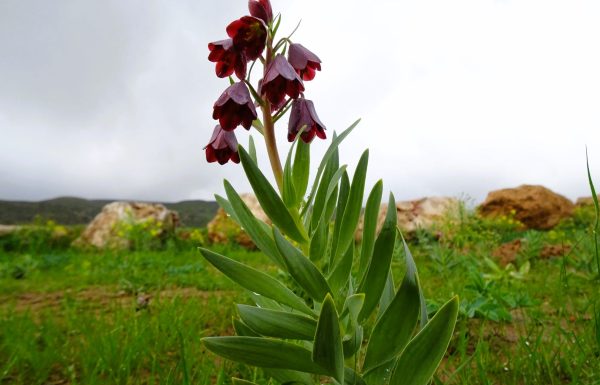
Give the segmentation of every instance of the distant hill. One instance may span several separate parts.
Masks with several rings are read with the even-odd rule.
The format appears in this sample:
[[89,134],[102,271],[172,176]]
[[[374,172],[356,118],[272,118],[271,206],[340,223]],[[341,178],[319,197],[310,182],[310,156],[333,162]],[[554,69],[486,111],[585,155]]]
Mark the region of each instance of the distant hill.
[[[116,200],[89,200],[72,197],[62,197],[54,199],[36,202],[20,201],[0,201],[0,224],[23,224],[32,223],[37,216],[46,220],[51,219],[60,224],[68,225],[87,224],[100,212],[103,206]],[[214,217],[219,205],[213,201],[190,200],[176,203],[162,203],[168,208],[178,212],[183,226],[200,227],[204,226]]]

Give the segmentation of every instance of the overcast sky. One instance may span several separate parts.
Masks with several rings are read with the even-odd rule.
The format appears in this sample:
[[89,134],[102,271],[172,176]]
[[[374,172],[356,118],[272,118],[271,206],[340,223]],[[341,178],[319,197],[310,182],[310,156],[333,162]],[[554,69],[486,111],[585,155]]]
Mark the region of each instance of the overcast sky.
[[[343,163],[355,164],[364,148],[370,147],[369,186],[381,177],[400,200],[436,195],[467,196],[480,202],[490,190],[524,184],[542,184],[573,199],[588,194],[585,170],[585,145],[590,152],[590,165],[600,185],[600,2],[596,0],[389,0],[354,1],[272,0],[274,11],[283,13],[282,32],[288,32],[302,19],[294,39],[316,53],[323,62],[323,69],[306,87],[306,98],[312,99],[329,136],[361,116],[362,122],[341,148]],[[212,105],[229,82],[214,76],[214,64],[207,61],[207,42],[224,39],[226,24],[248,13],[245,0],[37,0],[0,0],[0,199],[34,200],[65,196],[176,201],[188,199],[211,199],[214,192],[222,193],[222,178],[229,178],[239,191],[248,190],[241,166],[206,164],[203,149],[213,130]],[[321,155],[329,142],[315,140],[313,159]],[[278,127],[278,139],[286,149],[286,121]],[[247,143],[248,133],[238,128],[238,141]],[[267,168],[267,157],[258,160]]]

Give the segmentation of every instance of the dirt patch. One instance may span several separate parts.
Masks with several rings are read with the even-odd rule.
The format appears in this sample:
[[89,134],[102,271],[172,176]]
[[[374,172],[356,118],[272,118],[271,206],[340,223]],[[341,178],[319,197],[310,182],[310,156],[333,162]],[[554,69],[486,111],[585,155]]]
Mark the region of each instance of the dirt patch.
[[176,297],[184,299],[198,298],[206,300],[212,297],[217,297],[232,294],[232,291],[206,291],[193,288],[173,288],[147,293],[133,293],[124,291],[114,287],[99,286],[76,291],[71,289],[56,292],[42,293],[35,292],[18,294],[13,296],[0,296],[0,308],[9,306],[16,312],[30,311],[34,313],[45,309],[60,308],[67,300],[83,304],[85,308],[98,309],[116,305],[125,306],[135,306],[137,310],[147,307],[151,302],[159,300],[169,300]]
[[515,240],[501,245],[492,252],[493,257],[497,260],[500,266],[504,267],[511,263],[515,263],[518,253],[520,252],[522,245],[520,238]]

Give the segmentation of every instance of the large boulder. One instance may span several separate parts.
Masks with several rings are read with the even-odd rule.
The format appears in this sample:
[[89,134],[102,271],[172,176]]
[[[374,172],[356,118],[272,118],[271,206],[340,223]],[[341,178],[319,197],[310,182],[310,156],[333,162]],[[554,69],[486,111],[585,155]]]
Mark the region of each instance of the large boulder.
[[0,236],[3,236],[11,234],[17,231],[21,228],[20,226],[12,225],[6,225],[0,224]]
[[514,188],[510,188],[493,191],[489,193],[486,199],[478,208],[479,214],[484,217],[513,216],[517,220],[522,223],[524,227],[528,229],[547,230],[552,228],[558,224],[561,220],[568,217],[572,214],[574,207],[573,203],[568,199],[542,186],[528,185],[524,185]]
[[[450,197],[426,197],[417,200],[401,201],[396,203],[397,217],[398,225],[404,236],[410,237],[419,229],[429,230],[437,223],[444,219],[458,214],[460,207],[460,200]],[[377,233],[381,229],[387,212],[387,205],[383,204],[380,208],[377,225]],[[362,217],[355,235],[356,242],[362,240],[363,220]]]
[[169,210],[162,204],[131,202],[113,202],[103,207],[100,213],[93,219],[80,236],[74,241],[74,245],[82,247],[91,246],[99,248],[129,248],[132,246],[131,239],[128,238],[126,229],[134,227],[147,225],[153,232],[153,237],[160,237],[174,230],[179,223],[179,215],[174,211]]
[[[210,242],[218,244],[236,243],[246,248],[253,249],[256,247],[248,235],[240,227],[234,220],[230,218],[223,208],[219,208],[214,218],[207,224],[207,237]],[[241,194],[240,196],[249,209],[256,218],[268,224],[272,224],[270,220],[264,212],[257,199],[253,194]]]

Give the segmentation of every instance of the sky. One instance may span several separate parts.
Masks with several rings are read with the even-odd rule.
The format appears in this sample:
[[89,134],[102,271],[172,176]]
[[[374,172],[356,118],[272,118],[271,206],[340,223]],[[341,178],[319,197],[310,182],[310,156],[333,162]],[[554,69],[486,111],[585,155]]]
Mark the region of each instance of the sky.
[[[489,191],[526,184],[541,184],[572,199],[590,195],[586,177],[585,148],[589,151],[591,170],[600,186],[600,4],[597,0],[369,0],[272,0],[274,11],[283,13],[281,32],[286,35],[301,21],[293,39],[318,55],[324,64],[314,80],[306,83],[306,98],[313,100],[318,114],[327,128],[328,141],[313,141],[313,170],[335,131],[340,132],[358,118],[363,120],[341,147],[341,160],[351,171],[366,147],[370,153],[367,187],[383,177],[385,189],[393,191],[399,200],[433,196],[454,196],[480,203]],[[214,75],[214,64],[207,61],[207,43],[226,38],[225,25],[248,13],[246,0],[169,0],[0,0],[0,200],[38,200],[62,196],[159,201],[208,199],[223,191],[222,180],[229,179],[239,192],[250,190],[240,165],[207,164],[203,150],[213,130],[212,106],[229,82]],[[287,151],[287,118],[276,129],[283,157]],[[260,135],[253,133],[259,148],[259,164],[270,175]],[[240,128],[235,131],[241,144],[248,144],[248,133]]]

